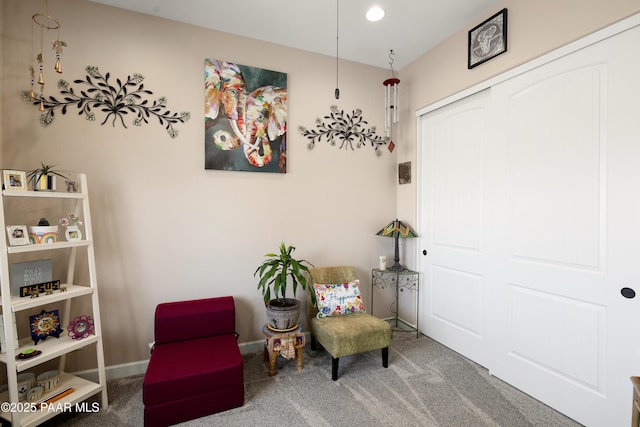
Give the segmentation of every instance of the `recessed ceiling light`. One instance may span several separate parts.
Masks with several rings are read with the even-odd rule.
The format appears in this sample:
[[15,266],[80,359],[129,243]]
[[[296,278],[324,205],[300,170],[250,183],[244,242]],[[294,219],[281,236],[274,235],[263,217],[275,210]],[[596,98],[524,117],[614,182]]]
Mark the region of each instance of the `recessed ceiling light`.
[[365,15],[367,20],[374,22],[381,20],[385,15],[385,11],[379,7],[375,6],[374,6],[367,11],[366,15]]

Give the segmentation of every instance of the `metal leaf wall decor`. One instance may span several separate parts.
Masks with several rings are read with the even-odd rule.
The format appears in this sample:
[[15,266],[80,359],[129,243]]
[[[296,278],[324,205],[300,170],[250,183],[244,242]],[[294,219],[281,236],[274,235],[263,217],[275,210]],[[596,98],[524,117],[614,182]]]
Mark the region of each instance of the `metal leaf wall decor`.
[[323,118],[328,122],[316,118],[316,129],[308,129],[302,126],[299,127],[299,132],[310,140],[307,146],[309,150],[314,148],[316,142],[320,142],[324,138],[333,146],[337,145],[338,140],[340,143],[340,149],[345,148],[350,148],[354,151],[354,143],[356,148],[361,148],[369,142],[375,149],[376,156],[382,156],[381,146],[385,146],[389,142],[389,138],[376,135],[376,126],[366,127],[369,123],[363,119],[361,109],[353,110],[351,114],[345,114],[344,110],[340,110],[337,106],[333,105],[330,107],[331,113]]
[[152,101],[144,98],[154,94],[143,86],[144,75],[136,73],[129,76],[123,81],[118,77],[114,85],[109,82],[111,76],[108,71],[104,76],[99,71],[98,67],[88,65],[85,69],[87,76],[83,79],[73,80],[74,84],[83,86],[75,89],[65,80],[59,80],[58,87],[61,91],[62,99],[58,99],[52,96],[39,98],[29,98],[29,91],[23,91],[23,97],[39,106],[43,113],[40,117],[40,123],[46,126],[52,123],[57,108],[64,116],[70,106],[77,106],[79,116],[84,114],[86,120],[96,121],[96,112],[106,113],[105,117],[101,124],[104,125],[110,118],[113,127],[118,121],[126,129],[125,118],[130,113],[133,117],[132,124],[140,127],[143,123],[148,124],[150,120],[158,120],[159,124],[164,126],[171,138],[176,138],[180,132],[173,126],[179,123],[185,123],[190,117],[190,112],[173,113],[166,108],[166,97],[161,97]]

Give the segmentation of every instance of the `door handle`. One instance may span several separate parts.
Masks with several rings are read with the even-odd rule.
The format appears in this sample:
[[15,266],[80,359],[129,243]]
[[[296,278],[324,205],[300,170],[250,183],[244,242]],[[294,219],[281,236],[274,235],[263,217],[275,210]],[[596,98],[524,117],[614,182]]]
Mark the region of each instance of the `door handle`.
[[427,254],[427,250],[423,250],[422,253],[425,257]]
[[625,287],[621,289],[621,293],[623,297],[630,299],[634,298],[636,296],[636,292],[632,289],[627,287]]

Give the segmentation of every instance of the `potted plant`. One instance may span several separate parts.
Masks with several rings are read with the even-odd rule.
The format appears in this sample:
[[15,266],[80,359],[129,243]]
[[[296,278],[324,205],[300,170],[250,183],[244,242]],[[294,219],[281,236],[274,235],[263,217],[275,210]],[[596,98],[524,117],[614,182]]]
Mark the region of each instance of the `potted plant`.
[[38,191],[56,191],[56,176],[66,179],[68,177],[53,169],[55,165],[46,164],[42,162],[39,168],[30,171],[27,176],[28,178],[28,182],[33,185],[33,190]]
[[[266,308],[269,325],[274,330],[283,331],[296,329],[299,315],[300,303],[295,297],[298,285],[306,290],[307,280],[303,272],[308,272],[308,265],[314,265],[303,259],[297,260],[291,255],[295,250],[295,246],[286,246],[283,241],[279,248],[279,254],[273,253],[266,253],[266,258],[254,272],[254,277],[259,274],[260,280],[257,287],[262,293]],[[290,277],[292,284],[293,298],[286,298],[287,285]]]

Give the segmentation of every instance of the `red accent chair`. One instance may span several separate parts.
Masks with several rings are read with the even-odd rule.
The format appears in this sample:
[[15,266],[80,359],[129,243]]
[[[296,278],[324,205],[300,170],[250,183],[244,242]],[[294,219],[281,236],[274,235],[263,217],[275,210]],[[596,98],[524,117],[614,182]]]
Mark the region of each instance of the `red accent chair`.
[[144,422],[147,427],[167,426],[242,406],[244,401],[243,361],[237,342],[237,335],[235,331],[235,308],[233,296],[158,304],[155,313],[155,342],[143,383]]

